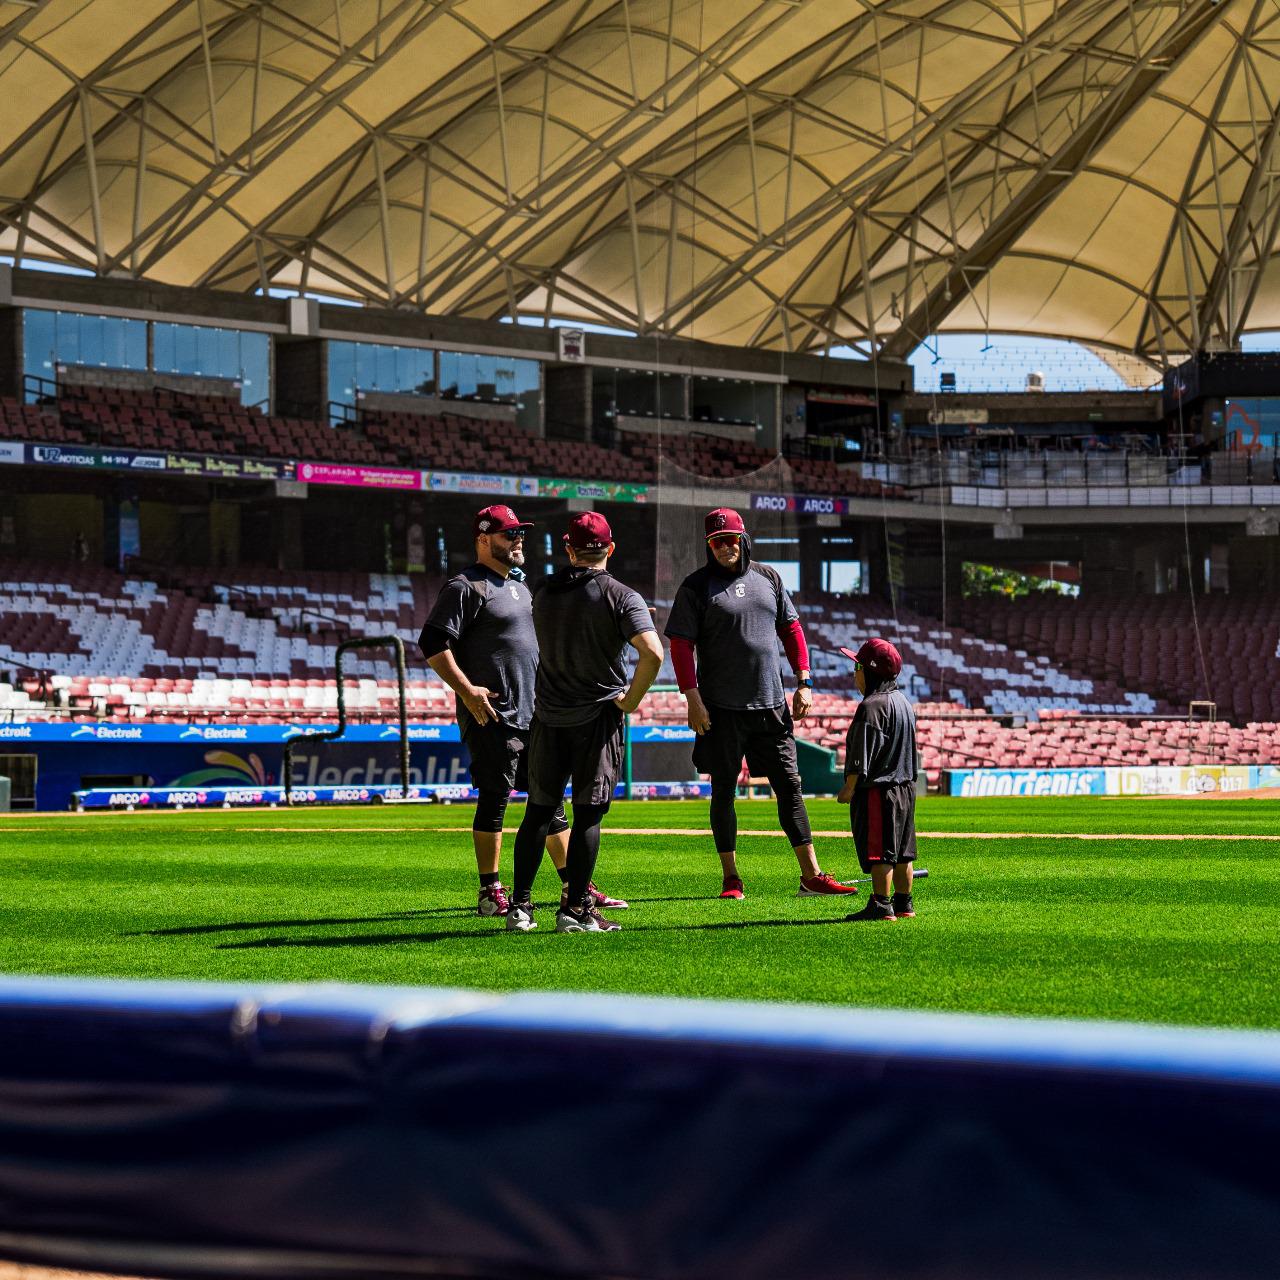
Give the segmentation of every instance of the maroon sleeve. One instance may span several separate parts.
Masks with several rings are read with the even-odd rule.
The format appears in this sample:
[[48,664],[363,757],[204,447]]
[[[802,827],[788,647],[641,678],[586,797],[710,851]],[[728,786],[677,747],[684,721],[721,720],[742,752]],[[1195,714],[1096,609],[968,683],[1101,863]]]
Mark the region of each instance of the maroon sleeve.
[[793,671],[797,673],[802,670],[810,670],[810,658],[806,640],[800,620],[797,619],[786,625],[777,627],[777,631],[783,643],[784,649]]
[[678,687],[682,692],[697,687],[697,681],[695,661],[695,645],[684,637],[671,635],[670,638],[672,663],[675,671]]

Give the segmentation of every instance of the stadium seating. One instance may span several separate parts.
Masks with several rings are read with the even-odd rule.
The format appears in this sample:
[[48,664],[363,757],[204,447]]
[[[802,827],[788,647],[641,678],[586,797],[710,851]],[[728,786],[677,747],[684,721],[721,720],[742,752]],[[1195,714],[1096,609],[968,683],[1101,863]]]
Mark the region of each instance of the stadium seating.
[[997,713],[1037,713],[1042,709],[1140,714],[1174,710],[1143,692],[1130,691],[1112,680],[1090,675],[1088,665],[1058,663],[1043,655],[1037,656],[955,625],[942,626],[937,620],[868,597],[828,596],[803,598],[798,605],[808,635],[815,678],[822,689],[853,690],[853,664],[837,652],[840,646],[856,646],[862,638],[879,634],[898,644],[904,656],[903,686],[912,697],[921,701],[949,700]]
[[[272,723],[300,719],[327,722],[337,717],[337,693],[333,675],[336,645],[349,636],[396,632],[411,643],[418,634],[441,580],[405,575],[257,570],[171,569],[162,582],[94,567],[5,562],[0,599],[0,674],[10,665],[22,674],[0,684],[0,720],[154,721],[217,719]],[[800,601],[819,685],[813,714],[797,728],[802,737],[840,753],[855,706],[851,665],[836,649],[874,632],[898,639],[906,660],[904,684],[918,704],[919,738],[926,773],[933,782],[943,768],[1252,763],[1280,763],[1280,724],[1270,715],[1213,725],[1153,717],[1170,711],[1168,704],[962,629],[866,598],[820,597]],[[385,655],[349,657],[348,713],[355,719],[390,719],[397,711],[397,691]],[[414,721],[444,723],[454,720],[454,697],[409,644],[408,711]],[[685,724],[685,699],[669,687],[649,693],[635,719],[641,724]],[[1221,608],[1209,610],[1201,628],[1230,625]],[[659,681],[670,681],[669,660]]]
[[1215,701],[1219,717],[1239,723],[1280,720],[1280,603],[1268,598],[1218,594],[1197,597],[1194,606],[1185,593],[1156,596],[1033,596],[1007,602],[994,597],[965,600],[959,612],[966,626],[1037,655],[1150,692],[1182,707],[1199,698]]
[[[121,676],[159,679],[230,678],[326,678],[333,674],[336,645],[344,638],[395,631],[415,639],[440,583],[422,576],[325,572],[297,574],[270,570],[238,570],[232,584],[225,573],[209,570],[170,570],[165,584],[89,566],[51,566],[13,560],[4,564],[4,587],[0,591],[0,669],[7,660],[68,677]],[[351,674],[372,676],[376,669],[371,658],[354,656],[346,664]]]
[[[731,480],[746,489],[771,490],[780,484],[775,474],[758,475],[776,456],[753,445],[719,440],[712,436],[675,434],[664,437],[620,434],[616,449],[590,442],[545,439],[513,423],[452,414],[364,413],[358,425],[335,426],[311,419],[268,415],[235,399],[160,389],[145,391],[79,386],[63,388],[57,401],[28,406],[11,399],[0,399],[0,437],[20,441],[106,445],[122,448],[461,471],[652,483],[658,479],[659,449],[681,468],[711,480]],[[860,476],[860,468],[807,459],[791,459],[788,487],[825,495],[872,496],[903,491]]]

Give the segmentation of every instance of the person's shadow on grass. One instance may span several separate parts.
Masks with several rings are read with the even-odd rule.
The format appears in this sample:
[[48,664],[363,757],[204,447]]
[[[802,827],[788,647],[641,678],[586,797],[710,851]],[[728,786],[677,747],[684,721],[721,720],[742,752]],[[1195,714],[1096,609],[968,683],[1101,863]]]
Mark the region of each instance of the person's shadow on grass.
[[287,928],[303,926],[344,925],[367,923],[371,924],[414,919],[423,917],[473,914],[473,909],[465,907],[446,907],[403,911],[365,917],[333,917],[325,918],[226,922],[186,925],[130,932],[120,935],[126,937],[151,937],[186,936],[270,928]]
[[[284,947],[310,948],[420,944],[447,941],[472,941],[493,938],[507,933],[503,927],[493,929],[440,931],[428,933],[416,933],[264,938],[217,944],[219,950],[266,949]],[[638,925],[625,927],[624,934],[659,932],[701,932],[785,927],[790,928],[841,924],[845,922],[843,915],[813,919],[776,919],[719,921],[681,925]]]

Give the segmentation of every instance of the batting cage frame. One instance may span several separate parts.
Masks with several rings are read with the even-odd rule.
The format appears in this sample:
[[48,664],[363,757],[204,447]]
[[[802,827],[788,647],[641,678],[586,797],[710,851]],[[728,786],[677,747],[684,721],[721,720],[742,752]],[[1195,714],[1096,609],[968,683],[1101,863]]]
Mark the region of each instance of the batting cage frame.
[[398,691],[398,718],[400,734],[401,796],[407,800],[409,789],[409,744],[406,691],[406,665],[404,641],[399,635],[380,636],[347,640],[338,645],[335,656],[338,724],[335,729],[295,735],[285,743],[283,755],[283,797],[286,807],[292,803],[292,775],[293,747],[300,742],[330,742],[340,740],[346,732],[345,675],[343,669],[343,659],[348,652],[390,646],[394,649]]

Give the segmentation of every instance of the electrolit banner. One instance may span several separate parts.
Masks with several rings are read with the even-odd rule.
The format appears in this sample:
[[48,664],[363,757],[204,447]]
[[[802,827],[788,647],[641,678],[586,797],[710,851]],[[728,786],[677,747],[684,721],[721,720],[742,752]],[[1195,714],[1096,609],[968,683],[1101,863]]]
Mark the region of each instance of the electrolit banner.
[[420,470],[320,463],[302,461],[297,464],[297,479],[302,482],[325,485],[400,490],[419,490],[423,488],[423,474]]
[[[150,744],[211,743],[282,744],[303,734],[331,731],[337,726],[331,721],[317,724],[121,724],[105,722],[90,724],[56,723],[0,724],[0,744],[13,741],[43,743],[88,742],[137,743]],[[348,725],[343,742],[367,743],[398,742],[400,735],[398,724],[377,724]],[[459,742],[461,737],[456,724],[409,724],[408,731],[409,742]]]

